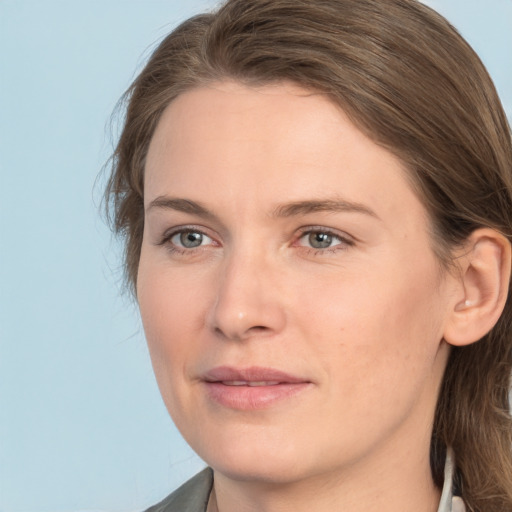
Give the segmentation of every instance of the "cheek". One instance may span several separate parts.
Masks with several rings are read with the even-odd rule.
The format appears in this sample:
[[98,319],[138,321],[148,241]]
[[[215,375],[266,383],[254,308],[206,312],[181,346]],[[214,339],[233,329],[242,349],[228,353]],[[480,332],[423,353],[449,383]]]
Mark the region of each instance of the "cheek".
[[412,396],[424,382],[430,378],[442,336],[443,312],[436,275],[435,263],[428,261],[421,265],[412,266],[393,259],[388,265],[382,264],[357,274],[345,273],[343,279],[325,281],[314,294],[307,297],[301,317],[309,319],[303,325],[308,331],[308,338],[317,340],[316,348],[326,367],[326,373],[346,391],[343,395],[357,394],[365,399],[374,398],[377,404],[385,394],[393,395],[397,398],[406,394]]
[[178,271],[171,271],[160,265],[154,264],[142,255],[138,275],[137,295],[141,316],[155,374],[166,403],[172,390],[181,383],[186,372],[186,364],[198,349],[195,343],[190,342],[198,339],[198,334],[204,324],[206,305],[206,299],[204,295],[204,288],[193,284]]

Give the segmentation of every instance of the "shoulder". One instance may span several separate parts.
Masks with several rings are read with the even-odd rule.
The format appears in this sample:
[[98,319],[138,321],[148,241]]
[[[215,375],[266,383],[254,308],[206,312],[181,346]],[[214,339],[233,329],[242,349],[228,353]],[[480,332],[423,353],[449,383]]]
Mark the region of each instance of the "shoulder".
[[146,512],[205,512],[211,490],[213,483],[213,472],[210,468],[206,468],[185,483],[162,501],[146,510]]

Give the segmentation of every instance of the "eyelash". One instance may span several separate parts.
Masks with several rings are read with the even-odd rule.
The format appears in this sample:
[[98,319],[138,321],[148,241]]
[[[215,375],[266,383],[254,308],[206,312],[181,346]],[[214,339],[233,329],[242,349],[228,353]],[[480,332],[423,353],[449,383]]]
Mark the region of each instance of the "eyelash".
[[[345,250],[355,245],[355,241],[350,237],[319,226],[309,226],[301,229],[292,246],[297,246],[311,254],[316,255],[323,255]],[[181,247],[171,242],[172,238],[178,235],[186,233],[196,233],[212,240],[215,240],[202,230],[192,226],[183,226],[167,232],[163,235],[161,241],[156,244],[159,246],[166,246],[166,249],[173,254],[184,255],[190,255],[205,247],[202,245],[192,248]],[[306,236],[312,234],[321,234],[329,236],[338,241],[336,245],[324,248],[317,248],[300,245],[299,242]],[[219,245],[217,242],[215,245]]]

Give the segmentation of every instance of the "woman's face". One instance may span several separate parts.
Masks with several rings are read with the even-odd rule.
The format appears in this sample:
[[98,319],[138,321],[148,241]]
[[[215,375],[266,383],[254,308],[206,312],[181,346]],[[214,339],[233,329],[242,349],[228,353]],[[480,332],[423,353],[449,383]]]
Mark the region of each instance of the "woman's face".
[[145,175],[145,224],[138,278],[138,300],[157,380],[170,414],[188,442],[206,462],[227,476],[282,482],[378,465],[391,456],[398,462],[404,457],[427,457],[436,397],[449,350],[441,340],[448,313],[452,278],[441,270],[432,250],[426,211],[411,189],[399,160],[363,135],[327,97],[287,84],[251,88],[227,81],[181,94],[165,111],[150,146]]

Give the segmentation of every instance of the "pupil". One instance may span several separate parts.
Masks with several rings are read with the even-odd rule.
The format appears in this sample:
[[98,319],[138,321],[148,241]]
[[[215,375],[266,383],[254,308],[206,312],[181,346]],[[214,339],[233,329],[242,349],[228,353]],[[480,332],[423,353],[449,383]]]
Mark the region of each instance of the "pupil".
[[330,246],[332,242],[332,236],[326,233],[311,233],[309,236],[309,242],[312,247],[320,249],[322,248],[326,248]]
[[180,237],[180,241],[184,247],[191,248],[200,246],[202,242],[202,238],[203,238],[202,234],[195,232],[185,232],[187,233],[182,233]]

